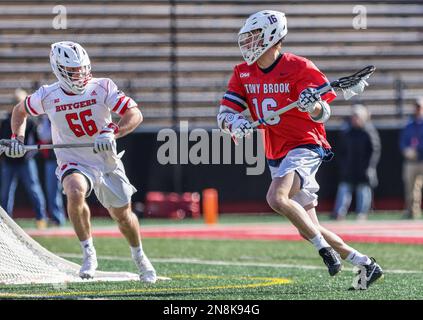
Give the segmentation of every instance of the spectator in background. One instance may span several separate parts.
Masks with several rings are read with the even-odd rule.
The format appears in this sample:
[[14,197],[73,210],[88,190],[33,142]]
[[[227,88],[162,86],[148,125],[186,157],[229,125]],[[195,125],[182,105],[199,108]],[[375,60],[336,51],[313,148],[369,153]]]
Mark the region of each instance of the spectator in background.
[[[54,225],[60,226],[64,224],[66,220],[64,212],[61,185],[58,180],[55,173],[57,166],[56,158],[53,149],[48,150],[41,150],[40,154],[44,161],[44,174],[47,197],[47,207]],[[50,121],[46,115],[40,117],[37,128],[38,137],[41,144],[52,144],[51,125]]]
[[[47,227],[47,218],[45,200],[44,194],[39,181],[37,165],[34,159],[35,152],[27,152],[24,158],[14,158],[4,157],[2,161],[1,174],[1,182],[0,195],[1,205],[11,217],[13,213],[14,200],[18,179],[23,183],[31,202],[35,209],[36,213],[36,228],[43,229]],[[26,128],[25,140],[25,144],[35,144],[37,140],[36,124],[32,120],[28,120]],[[8,117],[2,121],[0,128],[0,136],[4,139],[10,139],[12,134],[10,125],[11,121],[11,112],[9,112]],[[15,102],[17,103],[25,99],[27,94],[24,90],[18,89],[15,92]]]
[[340,140],[338,141],[337,154],[340,172],[340,181],[338,188],[333,215],[334,219],[341,220],[345,219],[352,201],[353,188],[355,188],[356,204],[355,210],[357,214],[357,219],[362,220],[366,220],[373,200],[372,191],[378,183],[376,168],[380,158],[381,147],[379,134],[373,125],[370,120],[370,114],[365,106],[358,104],[353,106],[351,116],[345,127],[341,132]]
[[416,219],[421,217],[422,186],[423,186],[423,97],[416,100],[414,114],[409,122],[400,133],[400,149],[405,160],[403,167],[403,178],[405,190],[406,206],[406,212],[403,218],[412,218]]

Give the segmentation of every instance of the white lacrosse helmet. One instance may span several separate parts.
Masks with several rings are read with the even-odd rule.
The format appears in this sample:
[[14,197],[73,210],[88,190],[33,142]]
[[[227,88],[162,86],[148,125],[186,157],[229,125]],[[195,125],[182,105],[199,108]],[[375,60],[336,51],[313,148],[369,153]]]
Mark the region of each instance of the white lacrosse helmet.
[[249,66],[260,58],[264,52],[265,52],[275,44],[286,36],[287,32],[287,21],[284,13],[270,10],[263,10],[252,15],[248,18],[238,34],[238,43],[244,59]]
[[61,42],[58,42],[51,45],[50,62],[54,73],[63,89],[71,92],[75,94],[84,94],[85,88],[92,77],[91,74],[91,65],[89,57],[85,49],[80,44],[68,41]]

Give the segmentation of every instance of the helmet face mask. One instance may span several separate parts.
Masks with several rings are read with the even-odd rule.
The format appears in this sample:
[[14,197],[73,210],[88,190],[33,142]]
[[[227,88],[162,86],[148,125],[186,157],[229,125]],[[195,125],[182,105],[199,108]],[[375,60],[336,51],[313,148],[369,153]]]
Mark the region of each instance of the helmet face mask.
[[78,44],[73,42],[59,42],[51,45],[50,61],[53,71],[63,89],[75,94],[83,94],[88,83],[92,79],[91,70],[91,64],[87,53],[84,48]]
[[245,61],[256,61],[261,55],[264,51],[265,48],[263,44],[264,40],[263,39],[263,33],[261,29],[257,29],[252,31],[240,34],[239,36],[238,43],[242,54]]
[[68,84],[71,84],[69,89],[71,89],[72,93],[79,94],[83,93],[87,84],[92,77],[91,72],[91,65],[79,67],[69,67],[63,66],[58,64],[57,67],[60,73],[62,78],[65,79]]
[[249,66],[250,65],[257,61],[266,51],[286,36],[287,32],[287,22],[284,13],[270,10],[264,10],[251,15],[246,21],[244,25],[239,32],[238,43],[243,57]]

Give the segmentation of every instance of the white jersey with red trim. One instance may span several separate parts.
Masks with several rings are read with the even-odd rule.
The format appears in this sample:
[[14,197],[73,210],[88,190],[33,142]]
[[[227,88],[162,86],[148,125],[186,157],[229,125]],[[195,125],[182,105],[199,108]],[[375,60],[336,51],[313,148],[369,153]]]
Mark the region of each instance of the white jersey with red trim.
[[[105,78],[92,78],[89,82],[84,93],[80,95],[72,95],[64,92],[61,88],[58,82],[40,87],[36,92],[26,97],[25,102],[25,106],[28,113],[33,116],[37,116],[46,113],[51,122],[52,138],[53,144],[78,143],[93,143],[96,137],[104,126],[112,122],[111,112],[122,116],[128,108],[136,107],[137,105],[135,101],[124,94],[111,79]],[[103,167],[104,159],[101,153],[95,154],[91,148],[70,148],[66,149],[54,149],[56,155],[59,167],[66,163],[73,162],[101,169]]]

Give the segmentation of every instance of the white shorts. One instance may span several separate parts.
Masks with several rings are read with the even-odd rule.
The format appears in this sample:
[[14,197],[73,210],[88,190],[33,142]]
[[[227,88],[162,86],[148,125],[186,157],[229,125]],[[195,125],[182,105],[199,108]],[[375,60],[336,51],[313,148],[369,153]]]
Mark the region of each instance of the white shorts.
[[120,208],[130,203],[132,195],[138,190],[130,183],[126,175],[122,161],[119,160],[117,168],[113,171],[109,173],[102,173],[99,169],[81,164],[72,162],[66,163],[61,163],[56,170],[56,175],[62,183],[63,176],[70,170],[76,170],[85,176],[89,182],[89,189],[86,196],[88,197],[93,189],[100,203],[106,208]]
[[305,207],[310,205],[317,206],[318,200],[317,193],[320,187],[316,180],[315,176],[322,161],[321,157],[317,153],[306,148],[297,148],[288,152],[288,153],[283,159],[277,167],[269,165],[270,171],[273,179],[278,177],[282,177],[291,172],[294,171],[299,175],[301,182],[301,190],[292,197],[292,200],[298,202],[301,206]]

